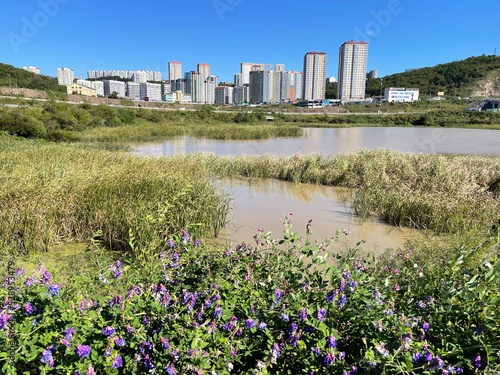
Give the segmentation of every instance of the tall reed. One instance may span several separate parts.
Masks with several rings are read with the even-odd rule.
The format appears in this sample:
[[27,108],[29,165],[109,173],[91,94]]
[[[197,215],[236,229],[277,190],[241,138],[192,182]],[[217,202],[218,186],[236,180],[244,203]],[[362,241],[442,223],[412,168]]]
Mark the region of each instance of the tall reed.
[[437,232],[457,232],[478,228],[485,228],[500,217],[500,203],[498,182],[500,178],[500,159],[488,157],[404,153],[379,149],[335,156],[317,155],[285,157],[278,157],[267,155],[253,156],[224,157],[209,155],[199,155],[177,156],[176,158],[201,171],[206,170],[220,176],[241,176],[279,179],[293,182],[312,183],[353,188],[354,212],[363,217],[376,216],[394,225],[431,229]]
[[[145,243],[161,231],[164,236],[171,235],[188,228],[196,235],[214,235],[223,225],[228,208],[228,197],[209,181],[176,160],[135,157],[124,153],[95,150],[62,145],[13,140],[7,137],[0,137],[0,200],[0,245],[14,246],[20,250],[48,249],[52,243],[88,240],[98,231],[102,231],[102,239],[113,249],[127,249],[130,228],[139,228],[137,240]],[[153,225],[145,219],[149,215],[157,216],[161,214],[164,218],[159,225]]]

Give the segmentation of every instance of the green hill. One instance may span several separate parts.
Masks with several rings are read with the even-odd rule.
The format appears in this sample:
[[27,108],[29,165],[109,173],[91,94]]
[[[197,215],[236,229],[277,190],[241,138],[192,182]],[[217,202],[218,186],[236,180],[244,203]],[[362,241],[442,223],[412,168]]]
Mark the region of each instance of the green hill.
[[59,85],[57,79],[42,75],[38,75],[15,67],[14,66],[0,63],[0,87],[9,87],[9,73],[12,87],[15,87],[16,81],[19,88],[24,88],[44,91],[48,91],[66,93],[66,86]]
[[[462,60],[414,70],[410,72],[398,73],[383,77],[382,83],[382,88],[396,87],[419,88],[422,97],[426,97],[430,92],[433,97],[440,91],[445,92],[445,96],[500,96],[500,88],[498,85],[498,78],[500,75],[500,57],[492,55],[488,56],[484,56],[472,57]],[[380,95],[380,78],[367,80],[366,91],[367,96]]]

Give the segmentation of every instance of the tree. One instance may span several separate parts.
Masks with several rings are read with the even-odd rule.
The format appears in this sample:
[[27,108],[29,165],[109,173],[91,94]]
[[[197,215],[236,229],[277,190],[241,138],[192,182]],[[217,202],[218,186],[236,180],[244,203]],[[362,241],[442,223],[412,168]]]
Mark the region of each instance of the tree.
[[118,99],[118,93],[115,91],[113,91],[108,97],[108,98],[113,99]]

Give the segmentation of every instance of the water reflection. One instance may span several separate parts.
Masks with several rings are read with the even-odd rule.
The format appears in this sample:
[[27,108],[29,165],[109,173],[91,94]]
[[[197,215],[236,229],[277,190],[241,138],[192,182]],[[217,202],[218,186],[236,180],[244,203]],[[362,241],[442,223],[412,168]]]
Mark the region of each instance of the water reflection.
[[325,129],[317,128],[304,128],[302,137],[295,138],[280,138],[264,140],[238,141],[200,139],[187,136],[179,137],[160,143],[150,143],[133,145],[134,152],[143,155],[172,155],[192,153],[212,153],[216,155],[275,154],[293,155],[297,153],[305,154],[318,153],[333,154],[354,152],[364,149],[386,148],[398,151],[420,153],[450,153],[480,155],[500,156],[500,131],[480,129],[424,128],[366,127]]
[[273,233],[272,238],[279,238],[284,231],[279,217],[293,212],[292,220],[294,232],[305,237],[307,223],[311,218],[313,234],[310,239],[321,241],[332,236],[340,228],[347,229],[351,232],[351,236],[342,236],[337,249],[354,246],[363,239],[366,243],[362,245],[363,250],[380,252],[384,249],[390,247],[394,248],[403,245],[406,240],[418,233],[405,228],[398,228],[373,220],[361,221],[351,213],[351,208],[347,200],[349,194],[345,189],[318,185],[298,184],[275,180],[245,179],[225,179],[220,182],[231,195],[233,199],[234,210],[230,213],[225,231],[222,235],[229,241],[236,243],[244,241],[248,243],[253,243],[252,237],[260,227]]

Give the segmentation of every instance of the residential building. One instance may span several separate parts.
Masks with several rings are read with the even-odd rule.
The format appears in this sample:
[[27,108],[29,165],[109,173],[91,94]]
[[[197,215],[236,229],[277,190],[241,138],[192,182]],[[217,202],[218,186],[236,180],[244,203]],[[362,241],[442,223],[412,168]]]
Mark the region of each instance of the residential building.
[[141,96],[141,84],[137,82],[127,82],[126,85],[126,91],[127,91],[126,95],[129,99],[137,101],[142,99]]
[[74,83],[67,86],[67,93],[70,94],[74,94],[86,96],[92,96],[97,97],[97,93],[95,89],[76,83]]
[[170,87],[170,92],[173,92],[180,91],[184,93],[185,91],[185,79],[175,79],[177,80],[172,80],[170,81],[171,89]]
[[238,86],[234,87],[234,103],[240,104],[243,103],[249,103],[249,98],[250,94],[249,87],[247,86]]
[[301,99],[303,94],[303,76],[302,72],[287,71],[289,72],[278,72],[281,78],[280,95],[281,101],[291,101]]
[[234,74],[234,87],[243,86],[243,74],[241,73],[238,73]]
[[242,76],[243,84],[249,84],[249,74],[252,69],[252,67],[257,66],[261,67],[262,69],[264,66],[264,64],[242,63],[241,63],[241,72]]
[[103,81],[104,87],[104,95],[105,97],[109,97],[113,92],[117,92],[118,97],[124,98],[126,97],[125,90],[126,87],[125,82],[119,81],[109,80],[105,80]]
[[308,53],[304,57],[304,68],[303,72],[304,76],[304,88],[303,99],[305,100],[324,99],[326,90],[326,77],[327,57],[326,53],[313,51]]
[[26,66],[28,67],[23,67],[24,70],[31,72],[35,74],[40,75],[40,68],[32,66]]
[[211,104],[215,103],[215,92],[216,88],[218,85],[218,76],[211,75],[211,76],[206,77],[205,84],[205,103]]
[[192,102],[197,103],[205,103],[206,97],[206,82],[204,74],[200,73],[196,71],[191,71],[185,74],[185,89],[184,93],[190,95]]
[[104,83],[101,81],[95,81],[83,80],[77,79],[76,82],[77,83],[81,85],[86,86],[92,88],[96,90],[97,96],[104,96]]
[[372,70],[366,74],[366,78],[369,79],[376,79],[378,76],[378,71],[376,70]]
[[143,83],[147,82],[147,73],[144,71],[135,71],[133,77],[133,82],[139,83]]
[[210,64],[207,64],[201,63],[197,65],[197,72],[199,73],[203,73],[205,76],[206,77],[210,76]]
[[215,103],[218,104],[233,104],[234,98],[233,99],[234,93],[234,89],[233,87],[225,86],[219,86],[221,87],[216,87],[215,92]]
[[156,101],[162,101],[161,84],[146,82],[144,83],[140,83],[140,92],[141,100]]
[[73,69],[67,68],[58,68],[58,84],[60,85],[64,85],[68,86],[74,82],[74,73]]
[[386,88],[385,91],[384,100],[388,102],[413,102],[419,100],[419,88],[394,88]]
[[260,70],[258,71],[252,71],[249,73],[250,79],[249,88],[250,86],[250,103],[277,103],[281,102],[281,74],[275,70]]
[[168,63],[169,75],[169,80],[171,81],[179,79],[182,79],[182,66],[181,62],[171,61]]
[[284,64],[276,64],[275,66],[275,70],[280,72],[284,72],[285,71],[284,66]]
[[359,100],[365,98],[366,74],[368,51],[368,43],[365,42],[349,41],[341,45],[339,52],[338,88],[337,93],[338,98],[342,100]]

